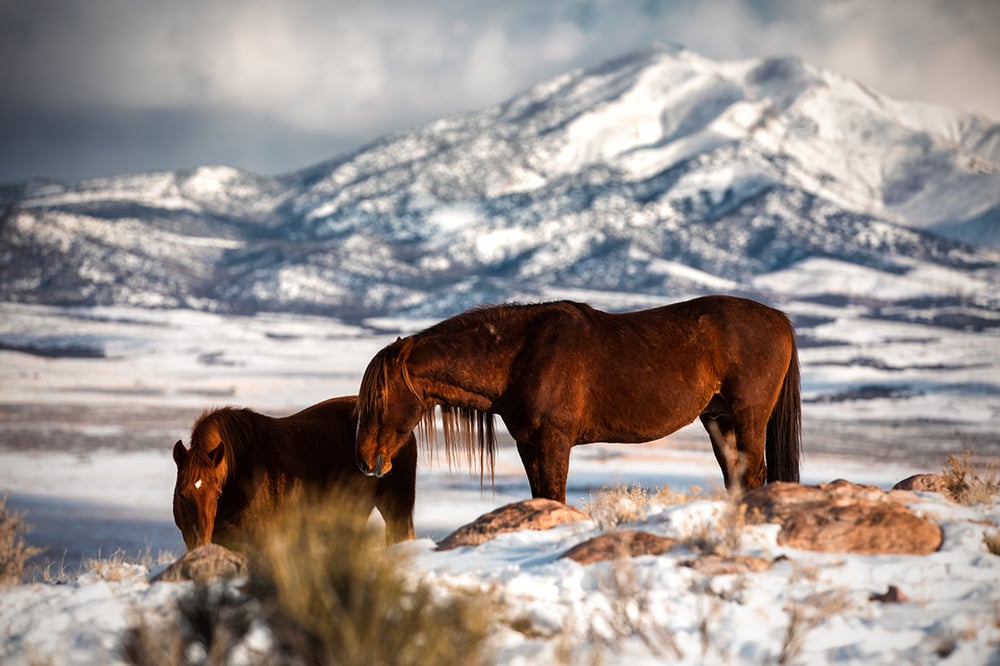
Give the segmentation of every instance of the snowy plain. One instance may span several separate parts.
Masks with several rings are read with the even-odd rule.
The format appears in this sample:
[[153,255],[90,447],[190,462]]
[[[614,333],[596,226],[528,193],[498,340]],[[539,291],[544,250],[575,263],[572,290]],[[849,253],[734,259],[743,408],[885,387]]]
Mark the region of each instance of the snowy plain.
[[[424,458],[419,467],[415,518],[418,540],[396,547],[413,558],[412,574],[446,588],[493,589],[534,629],[529,636],[505,627],[494,637],[502,664],[552,663],[560,650],[572,645],[574,662],[589,663],[598,652],[606,663],[778,663],[793,608],[805,609],[810,629],[795,663],[909,663],[1000,664],[1000,558],[987,551],[982,536],[1000,526],[998,505],[959,507],[929,493],[922,496],[916,510],[941,522],[946,540],[941,550],[929,556],[868,556],[814,553],[777,546],[775,526],[746,527],[740,552],[779,559],[768,572],[708,577],[680,564],[693,555],[689,549],[633,559],[617,593],[607,587],[623,571],[620,564],[579,565],[558,555],[601,530],[590,520],[547,531],[506,534],[475,549],[435,552],[435,541],[493,508],[531,496],[520,463],[510,445],[501,448],[494,487],[480,488],[478,475]],[[169,509],[175,470],[169,454],[174,441],[187,438],[193,419],[205,408],[233,403],[280,416],[328,397],[354,393],[367,361],[381,346],[431,322],[381,319],[354,326],[323,318],[283,315],[224,317],[206,313],[115,308],[74,310],[0,304],[0,490],[10,491],[9,507],[27,512],[30,542],[45,546],[56,570],[86,571],[82,561],[123,550],[131,558],[148,551],[159,564],[184,550]],[[913,473],[942,471],[947,455],[971,447],[980,462],[997,461],[1000,396],[995,384],[1000,356],[1000,336],[990,331],[964,331],[865,318],[864,313],[791,300],[786,309],[801,321],[804,408],[806,428],[803,482],[816,483],[842,478],[887,488]],[[1,663],[116,663],[123,633],[140,616],[165,612],[188,586],[148,582],[149,570],[138,565],[123,580],[107,581],[90,571],[57,584],[37,583],[0,589]],[[638,484],[649,489],[719,488],[722,479],[704,432],[691,425],[663,441],[642,445],[593,445],[576,448],[571,461],[568,501],[580,507],[605,488]],[[674,506],[651,505],[644,519],[626,526],[680,538],[717,521],[724,504],[707,499]],[[622,309],[650,306],[641,296],[555,293]],[[884,605],[868,598],[897,584],[911,601]],[[616,632],[612,616],[635,615],[626,636]]]

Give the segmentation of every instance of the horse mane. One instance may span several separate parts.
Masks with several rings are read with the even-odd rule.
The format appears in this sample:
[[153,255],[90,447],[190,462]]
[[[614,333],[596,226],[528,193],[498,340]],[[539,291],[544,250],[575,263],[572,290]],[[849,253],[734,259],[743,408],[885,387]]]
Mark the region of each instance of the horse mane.
[[[471,471],[475,459],[478,458],[482,485],[487,467],[493,484],[497,443],[493,414],[476,409],[438,403],[440,409],[446,461],[451,469],[460,458],[465,458]],[[417,339],[445,333],[460,323],[446,320],[423,332],[401,339],[379,351],[370,362],[362,378],[355,409],[356,417],[380,412],[386,405],[389,380],[393,372],[399,372],[407,389],[418,399],[423,400],[415,388],[406,363]],[[424,411],[419,426],[419,440],[422,450],[432,458],[437,448],[437,409],[432,405]],[[455,319],[471,314],[468,312],[451,319]]]
[[575,306],[580,305],[569,301],[557,301],[549,303],[535,303],[507,302],[499,305],[483,304],[469,309],[441,321],[418,333],[414,337],[428,337],[438,335],[452,335],[456,333],[464,332],[472,328],[499,322],[504,322],[519,314],[532,310],[567,304]]
[[249,449],[254,439],[251,435],[255,430],[257,424],[254,411],[245,408],[224,407],[204,411],[192,427],[190,451],[205,463],[209,463],[208,451],[204,445],[214,428],[222,444],[227,468],[227,479],[234,477],[238,461]]

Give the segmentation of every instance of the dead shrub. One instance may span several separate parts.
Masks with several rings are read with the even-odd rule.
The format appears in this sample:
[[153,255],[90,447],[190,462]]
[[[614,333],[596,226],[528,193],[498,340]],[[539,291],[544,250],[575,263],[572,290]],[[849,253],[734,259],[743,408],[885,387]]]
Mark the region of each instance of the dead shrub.
[[[502,609],[495,594],[455,590],[408,579],[404,574],[405,561],[395,549],[386,549],[381,532],[370,528],[344,497],[302,498],[255,528],[248,580],[239,587],[218,584],[200,585],[179,600],[169,627],[153,626],[141,619],[127,634],[122,650],[130,664],[225,664],[242,659],[259,664],[358,664],[403,666],[429,664],[483,664],[495,661],[487,640]],[[266,646],[249,649],[246,638],[255,625],[267,634]]]
[[970,459],[970,453],[967,449],[961,456],[949,455],[947,462],[948,466],[943,473],[948,491],[955,501],[963,505],[984,504],[993,504],[1000,489],[1000,471],[995,464],[986,466],[980,473]]
[[728,498],[723,504],[721,512],[715,521],[703,523],[687,534],[684,543],[693,549],[707,555],[729,556],[737,552],[741,548],[744,528],[748,525],[747,506],[736,501],[732,498]]
[[42,552],[42,549],[26,545],[23,535],[31,530],[30,525],[25,523],[21,514],[7,509],[6,504],[9,494],[5,491],[0,497],[0,584],[5,585],[18,584],[22,582],[27,561],[32,557]]
[[597,644],[615,652],[622,639],[637,638],[657,657],[683,658],[683,653],[671,631],[652,620],[654,603],[651,592],[654,588],[647,576],[642,575],[632,560],[620,559],[612,562],[598,580],[598,588],[609,601],[608,614],[603,618],[613,634],[611,640],[596,640]]
[[[556,642],[556,663],[565,664],[590,663],[603,665],[607,654],[620,655],[627,640],[639,640],[653,656],[663,659],[665,663],[682,658],[684,654],[670,628],[657,623],[654,612],[656,602],[652,593],[655,588],[648,575],[644,575],[630,559],[619,559],[606,564],[597,579],[597,589],[607,603],[589,610],[583,618],[572,612]],[[582,625],[586,634],[582,637],[569,628]]]
[[791,602],[784,607],[789,619],[780,650],[775,663],[782,666],[798,662],[806,643],[806,636],[831,616],[842,614],[851,608],[851,602],[847,591],[836,589],[823,592],[817,592],[799,601]]
[[608,531],[623,523],[639,521],[645,519],[648,505],[650,501],[649,491],[637,483],[631,487],[623,486],[602,489],[597,496],[591,495],[590,500],[583,503],[582,509],[590,515],[592,519],[602,531]]
[[292,505],[260,532],[258,558],[251,563],[250,593],[260,601],[262,618],[274,636],[278,661],[301,661],[305,663],[378,664],[488,663],[493,659],[486,645],[497,603],[490,595],[476,595],[437,588],[421,582],[412,583],[401,573],[405,563],[396,551],[386,551],[382,537],[357,518],[357,512],[336,510],[345,503],[327,498]]
[[711,492],[707,492],[702,488],[694,485],[689,487],[687,491],[674,491],[668,486],[664,486],[652,497],[651,502],[666,506],[671,506],[688,503],[692,501],[705,499],[714,500],[718,500],[727,499],[729,495],[724,489]]
[[[212,586],[201,584],[177,601],[175,617],[160,620],[158,625],[141,618],[125,633],[122,649],[123,656],[126,662],[135,666],[181,666],[192,663],[215,664],[230,664],[232,652],[249,631],[258,605],[251,599],[226,586]],[[248,655],[256,664],[278,663],[262,654]]]

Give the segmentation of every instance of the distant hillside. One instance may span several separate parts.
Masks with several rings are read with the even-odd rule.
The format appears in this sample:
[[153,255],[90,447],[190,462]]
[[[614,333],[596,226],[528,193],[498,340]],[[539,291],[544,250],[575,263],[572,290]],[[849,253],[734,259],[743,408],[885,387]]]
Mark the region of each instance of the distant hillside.
[[[919,303],[990,323],[1000,308],[1000,124],[940,107],[900,103],[845,78],[790,58],[717,63],[680,48],[655,47],[590,69],[570,72],[491,108],[383,138],[355,152],[284,177],[266,178],[222,166],[100,179],[73,185],[34,181],[0,191],[0,297],[3,301],[83,305],[124,304],[237,312],[264,310],[314,312],[350,319],[378,316],[444,316],[481,303],[583,292],[626,292],[671,297],[715,291],[758,293],[774,299],[797,294],[839,302]],[[882,274],[895,290],[883,293],[850,286],[857,272]],[[800,277],[817,275],[815,261],[824,261],[826,283],[806,285]]]

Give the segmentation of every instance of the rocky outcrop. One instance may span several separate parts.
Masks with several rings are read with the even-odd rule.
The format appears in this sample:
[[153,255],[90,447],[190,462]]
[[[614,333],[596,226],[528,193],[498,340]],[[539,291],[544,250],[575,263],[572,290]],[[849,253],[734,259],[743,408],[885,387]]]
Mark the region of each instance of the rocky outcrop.
[[764,571],[770,568],[774,562],[774,560],[748,555],[731,554],[733,555],[705,554],[695,559],[682,562],[682,566],[687,566],[707,576],[715,576],[754,573]]
[[942,542],[942,532],[938,524],[915,515],[905,504],[918,498],[913,493],[902,491],[885,492],[874,486],[854,484],[844,480],[838,480],[831,483],[814,486],[777,482],[747,492],[742,499],[747,508],[747,519],[776,523],[782,526],[777,540],[780,545],[815,551],[873,554],[926,554],[937,550]]
[[245,577],[249,571],[247,557],[217,544],[207,544],[187,553],[153,578],[153,582],[176,582],[191,581],[202,583],[218,579],[228,579]]
[[955,502],[953,494],[950,489],[947,478],[943,475],[939,474],[915,474],[897,483],[892,490],[904,490],[918,492],[932,492],[939,493]]
[[628,530],[618,530],[611,532],[605,533],[576,545],[561,556],[575,561],[582,564],[589,564],[609,560],[633,557],[644,555],[659,555],[668,551],[677,543],[672,539],[655,535],[647,532]]
[[552,500],[536,498],[506,505],[484,515],[472,522],[459,528],[438,543],[437,550],[447,550],[462,546],[473,546],[481,544],[503,533],[524,530],[547,530],[561,524],[589,519],[589,515],[578,509]]

